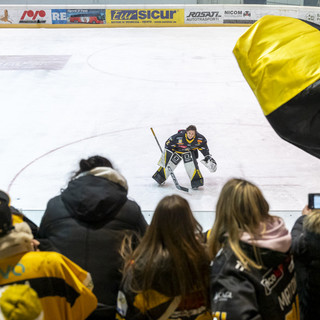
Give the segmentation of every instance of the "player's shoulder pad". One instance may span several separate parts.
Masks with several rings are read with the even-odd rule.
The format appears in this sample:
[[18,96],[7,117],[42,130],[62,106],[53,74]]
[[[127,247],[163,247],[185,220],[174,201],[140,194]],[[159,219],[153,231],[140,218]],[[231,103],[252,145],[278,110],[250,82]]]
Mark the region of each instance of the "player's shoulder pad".
[[201,140],[206,141],[206,139],[203,135],[198,132],[196,134],[196,138],[197,140]]
[[184,136],[185,130],[179,130],[178,133],[175,134],[170,137],[169,139],[174,140],[176,139]]

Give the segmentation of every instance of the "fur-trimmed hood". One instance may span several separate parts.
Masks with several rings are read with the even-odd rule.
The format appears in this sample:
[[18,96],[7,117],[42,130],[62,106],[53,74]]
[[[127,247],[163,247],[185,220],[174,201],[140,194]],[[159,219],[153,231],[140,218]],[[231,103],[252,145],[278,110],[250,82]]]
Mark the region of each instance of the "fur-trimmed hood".
[[107,167],[97,167],[87,172],[90,174],[98,177],[102,177],[113,182],[118,184],[128,191],[128,187],[126,179],[117,171],[111,168]]
[[112,168],[104,167],[97,167],[90,171],[81,174],[71,181],[61,195],[62,202],[63,202],[67,209],[74,218],[84,221],[98,222],[111,220],[117,213],[127,200],[127,195],[128,187],[126,179],[118,172]]

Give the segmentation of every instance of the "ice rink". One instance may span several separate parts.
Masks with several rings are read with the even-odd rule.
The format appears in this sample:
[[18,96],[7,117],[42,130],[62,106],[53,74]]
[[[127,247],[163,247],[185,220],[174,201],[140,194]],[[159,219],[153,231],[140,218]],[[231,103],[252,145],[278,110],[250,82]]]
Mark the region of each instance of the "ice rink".
[[[237,39],[246,31],[245,27],[200,27],[196,28],[136,28],[62,29],[0,29],[1,53],[0,57],[1,145],[0,188],[10,193],[13,205],[23,211],[38,223],[49,199],[60,193],[60,189],[66,186],[80,159],[99,154],[109,158],[128,181],[130,198],[136,199],[149,221],[157,202],[164,196],[177,192],[187,199],[204,228],[210,227],[213,220],[216,201],[223,184],[231,177],[241,177],[256,183],[262,190],[271,207],[272,212],[282,215],[290,227],[306,203],[308,192],[320,192],[320,179],[319,160],[279,138],[265,118],[254,95],[242,75],[232,52]],[[153,127],[162,146],[168,137],[193,123],[207,139],[211,153],[218,163],[218,171],[212,174],[199,163],[206,185],[189,193],[179,192],[170,179],[160,188],[151,177],[157,169],[160,152],[149,127]],[[174,172],[181,185],[190,187],[182,162]]]

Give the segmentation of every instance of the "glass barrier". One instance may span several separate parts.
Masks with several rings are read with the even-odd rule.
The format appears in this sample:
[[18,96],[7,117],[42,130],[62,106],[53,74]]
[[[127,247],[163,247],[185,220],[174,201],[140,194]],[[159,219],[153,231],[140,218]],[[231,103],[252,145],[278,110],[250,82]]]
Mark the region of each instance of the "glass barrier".
[[[201,225],[205,231],[211,228],[214,221],[215,213],[214,211],[193,211],[194,215],[197,220]],[[270,211],[270,215],[275,215],[283,218],[288,229],[291,230],[292,227],[297,218],[301,215],[302,210],[296,211],[290,211],[284,210],[282,211]],[[22,210],[23,214],[25,215],[37,225],[39,226],[41,221],[42,216],[45,210]],[[142,211],[143,214],[147,222],[150,223],[153,215],[153,211]]]

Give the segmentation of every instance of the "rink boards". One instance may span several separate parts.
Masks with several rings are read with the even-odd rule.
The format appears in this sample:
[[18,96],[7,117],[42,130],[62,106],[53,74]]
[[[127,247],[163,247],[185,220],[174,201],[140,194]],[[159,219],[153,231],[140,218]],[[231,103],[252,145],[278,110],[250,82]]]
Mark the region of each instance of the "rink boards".
[[256,5],[237,5],[229,4],[227,5],[137,5],[124,6],[106,5],[23,5],[0,5],[0,27],[6,28],[10,27],[35,28],[42,27],[49,28],[96,27],[172,27],[205,26],[246,26],[252,24],[265,15],[271,15],[286,16],[301,19],[315,23],[320,25],[320,7],[286,6]]

